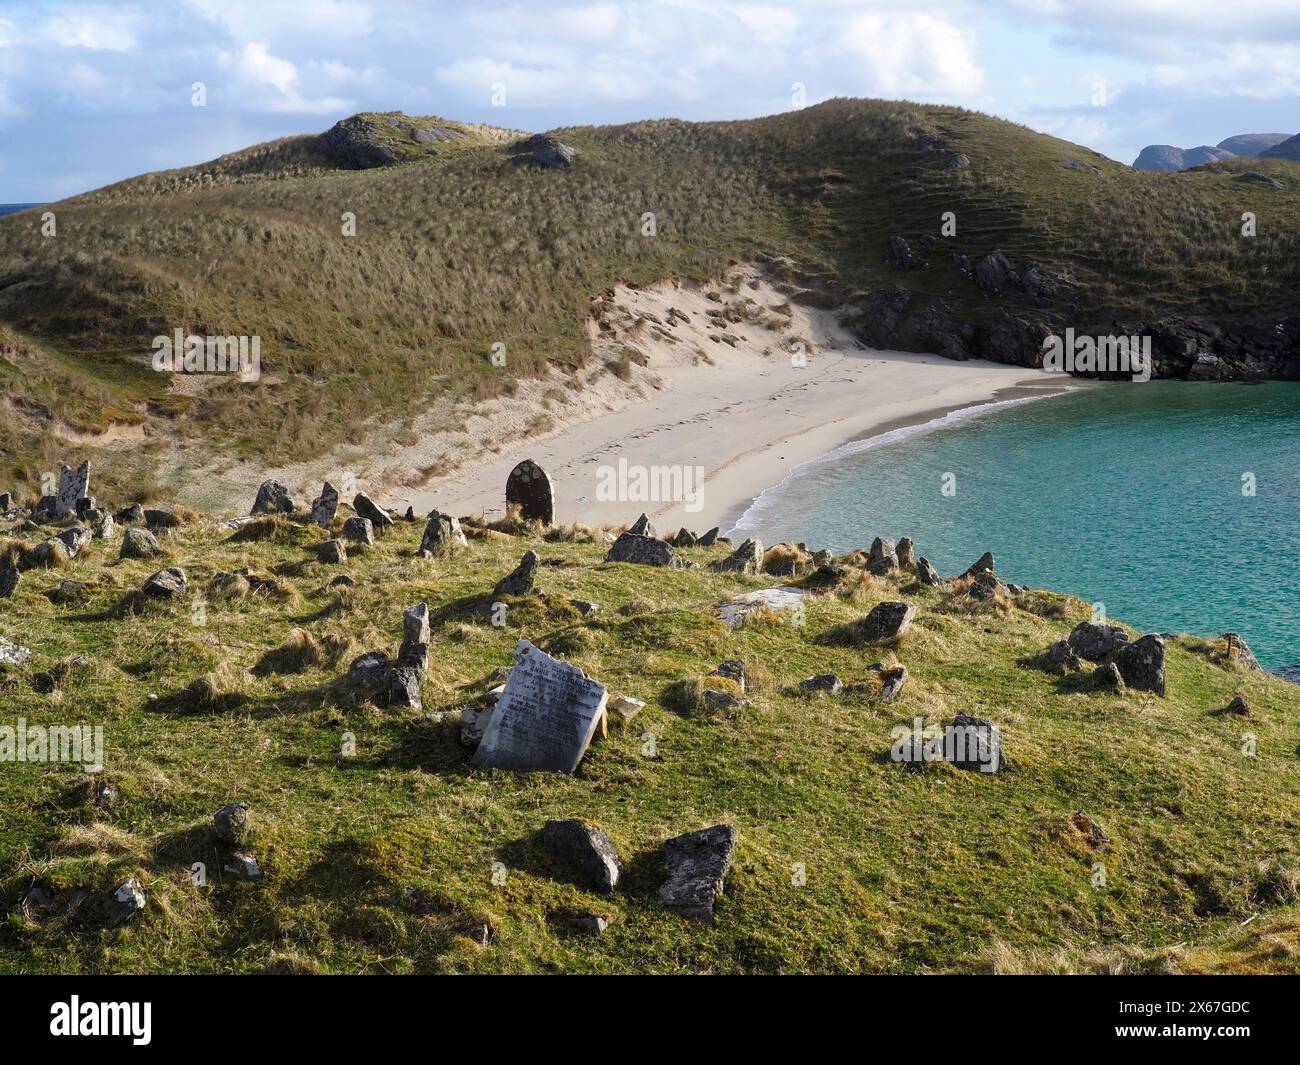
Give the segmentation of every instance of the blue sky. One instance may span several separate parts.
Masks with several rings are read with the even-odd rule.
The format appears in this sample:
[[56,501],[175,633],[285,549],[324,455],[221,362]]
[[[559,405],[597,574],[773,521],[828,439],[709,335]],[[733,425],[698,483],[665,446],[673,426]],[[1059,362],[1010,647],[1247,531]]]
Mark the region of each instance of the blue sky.
[[[1244,132],[1300,132],[1300,0],[1259,0],[1235,7],[1221,0],[951,0],[931,4],[888,0],[555,2],[340,0],[177,0],[172,3],[0,1],[0,203],[52,200],[146,171],[200,162],[240,147],[287,134],[317,131],[358,110],[400,110],[527,129],[672,116],[693,119],[749,117],[791,109],[797,82],[809,104],[839,94],[962,104],[1074,140],[1128,163],[1147,142],[1194,146]],[[192,106],[193,83],[206,86],[206,107]]]

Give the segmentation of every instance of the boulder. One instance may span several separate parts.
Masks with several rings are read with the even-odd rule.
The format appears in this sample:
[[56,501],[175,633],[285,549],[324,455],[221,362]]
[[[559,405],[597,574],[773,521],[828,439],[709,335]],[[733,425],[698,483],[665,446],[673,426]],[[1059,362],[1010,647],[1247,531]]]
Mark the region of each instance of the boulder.
[[692,547],[696,546],[697,540],[694,534],[684,527],[682,527],[677,534],[673,541],[674,546],[680,548]]
[[110,929],[118,927],[138,915],[146,907],[146,897],[139,879],[133,876],[117,887],[103,903],[103,909],[105,924]]
[[245,802],[234,802],[221,807],[213,816],[214,833],[219,841],[233,845],[242,845],[252,837],[251,807]]
[[1225,641],[1230,655],[1234,656],[1248,671],[1261,671],[1262,668],[1244,638],[1234,632],[1228,632],[1219,637]]
[[1131,688],[1152,691],[1162,696],[1166,693],[1165,658],[1166,647],[1164,639],[1159,634],[1146,634],[1136,641],[1122,645],[1115,653],[1113,659],[1126,685]]
[[661,904],[686,918],[702,921],[712,921],[715,901],[722,893],[725,878],[732,865],[738,836],[736,829],[727,823],[672,838],[663,847],[668,876],[657,892]]
[[63,544],[66,554],[69,559],[75,558],[93,539],[93,533],[83,525],[78,524],[70,527],[57,534],[56,539]]
[[344,522],[339,535],[341,539],[364,545],[373,545],[375,541],[373,525],[367,517],[353,516]]
[[711,547],[717,542],[720,531],[719,527],[715,526],[696,539],[695,546],[700,547]]
[[275,480],[267,480],[260,485],[253,505],[250,511],[250,515],[292,514],[295,508],[294,504],[286,488]]
[[1244,696],[1238,694],[1224,708],[1222,712],[1226,714],[1232,714],[1245,717],[1251,717],[1251,712],[1248,703]]
[[468,547],[468,541],[457,518],[434,510],[430,512],[419,550],[428,552],[435,557],[450,555],[461,548]]
[[389,673],[389,705],[417,709],[422,709],[421,687],[424,671],[416,667],[399,665],[393,667]]
[[143,524],[144,520],[144,509],[140,503],[134,503],[129,506],[121,509],[116,512],[114,516],[117,523],[122,525]]
[[167,567],[152,575],[145,581],[142,590],[146,595],[159,598],[175,598],[184,594],[188,586],[187,578],[183,570],[179,567]]
[[822,674],[813,676],[799,682],[799,686],[802,690],[810,692],[822,692],[832,695],[840,693],[844,686],[842,681],[836,674]]
[[345,547],[342,541],[338,539],[331,539],[320,544],[317,549],[317,561],[328,564],[344,564],[348,561]]
[[223,862],[223,871],[237,879],[247,882],[258,882],[262,880],[263,874],[259,864],[254,856],[248,852],[237,851]]
[[1094,673],[1094,681],[1099,687],[1115,689],[1122,692],[1125,688],[1125,684],[1118,668],[1114,662],[1106,662],[1098,667]]
[[907,537],[903,537],[897,542],[896,554],[898,566],[903,569],[911,569],[915,567],[914,545],[912,540]]
[[948,761],[957,768],[975,772],[1000,773],[1007,765],[1003,754],[1000,731],[994,723],[985,718],[960,713],[954,716],[949,731]]
[[310,518],[312,523],[324,529],[329,529],[336,516],[339,503],[339,492],[330,482],[325,481],[321,493],[313,503]]
[[567,169],[572,167],[575,151],[572,147],[545,134],[537,134],[515,143],[516,150],[521,153],[515,156],[516,162],[529,166],[542,169]]
[[539,564],[539,557],[535,551],[529,550],[523,555],[519,564],[511,573],[504,577],[494,586],[493,593],[494,597],[518,596],[527,595],[534,590],[536,572]]
[[606,557],[605,562],[623,562],[657,567],[680,568],[683,563],[672,546],[652,537],[629,532],[621,534],[611,547]]
[[95,540],[107,540],[112,538],[116,531],[116,524],[112,515],[105,510],[94,509],[87,515]]
[[21,578],[18,570],[12,564],[0,568],[0,599],[12,598]]
[[161,549],[154,535],[146,529],[135,527],[127,527],[124,532],[119,551],[119,558],[126,559],[146,559],[154,557],[162,553]]
[[983,572],[995,572],[995,562],[994,557],[991,552],[986,551],[981,555],[979,559],[963,572],[962,577],[974,577]]
[[922,555],[917,561],[916,566],[918,578],[920,582],[943,590],[947,590],[947,583],[940,575],[933,565]]
[[627,531],[632,534],[642,536],[653,537],[657,537],[657,531],[647,514],[643,512],[639,516],[632,524]]
[[893,539],[877,537],[873,541],[868,552],[867,567],[872,574],[879,575],[884,575],[899,568],[899,563]]
[[730,572],[746,574],[759,574],[762,569],[764,553],[761,541],[748,538],[726,558],[711,564],[710,569],[716,572]]
[[1083,662],[1067,641],[1061,640],[1055,642],[1049,646],[1044,654],[1044,660],[1050,665],[1057,667],[1063,671],[1083,671]]
[[385,530],[394,524],[392,516],[385,510],[377,505],[364,493],[359,492],[354,496],[353,508],[357,515],[370,521],[377,536],[382,535]]
[[368,695],[376,694],[388,688],[391,665],[388,656],[381,652],[374,651],[360,655],[350,663],[347,676],[348,683],[353,688]]
[[856,623],[857,636],[868,642],[886,641],[899,638],[907,632],[916,614],[916,604],[899,601],[888,601],[877,604],[863,619]]
[[617,884],[622,871],[621,861],[614,845],[607,835],[597,827],[581,819],[547,820],[542,831],[542,844],[548,852],[572,868],[591,889],[606,894],[612,894]]
[[968,594],[974,598],[985,601],[994,599],[999,596],[1010,597],[1010,589],[990,570],[983,570],[976,574],[970,586]]
[[925,268],[929,264],[924,262],[914,253],[906,239],[899,235],[891,235],[887,241],[884,262],[889,268],[897,270],[912,270]]
[[1102,661],[1112,654],[1129,641],[1129,635],[1120,627],[1099,622],[1087,621],[1078,624],[1071,632],[1067,641],[1072,650],[1082,658],[1094,662]]

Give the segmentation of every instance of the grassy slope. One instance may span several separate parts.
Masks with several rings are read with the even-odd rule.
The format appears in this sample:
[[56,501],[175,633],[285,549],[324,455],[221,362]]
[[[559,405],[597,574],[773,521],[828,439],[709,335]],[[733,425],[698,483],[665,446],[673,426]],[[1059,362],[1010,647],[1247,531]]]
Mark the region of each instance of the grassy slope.
[[[270,966],[331,971],[905,971],[956,968],[1096,968],[1098,955],[1136,967],[1296,969],[1294,918],[1279,908],[1295,901],[1300,769],[1295,753],[1300,694],[1278,678],[1241,672],[1201,640],[1171,643],[1168,697],[1111,693],[1019,665],[1087,614],[1080,601],[1034,592],[1013,609],[879,578],[811,603],[805,628],[758,623],[731,635],[711,620],[719,596],[773,580],[600,564],[605,545],[479,533],[459,559],[429,564],[412,557],[421,529],[405,523],[346,567],[358,584],[349,598],[326,587],[335,570],[312,561],[319,530],[295,529],[276,542],[240,543],[212,522],[197,521],[168,544],[191,578],[191,601],[116,617],[113,611],[156,565],[116,559],[97,543],[64,572],[31,572],[0,616],[0,631],[34,647],[38,671],[75,652],[92,658],[47,696],[28,685],[4,693],[5,721],[105,724],[108,772],[125,798],[106,814],[87,804],[84,774],[70,768],[7,764],[0,773],[0,971],[259,971]],[[611,687],[649,702],[638,720],[593,746],[574,777],[472,770],[451,726],[425,716],[470,703],[522,635],[554,649]],[[664,838],[728,819],[740,828],[741,844],[712,928],[683,922],[654,903]],[[404,605],[430,603],[435,635],[423,714],[358,705],[332,685],[355,653],[397,646]],[[891,726],[918,716],[940,723],[962,710],[998,720],[1013,767],[998,779],[939,766],[913,773],[887,761]],[[610,900],[586,893],[548,860],[533,838],[546,818],[582,815],[603,825],[629,864],[625,886]],[[883,652],[837,642],[837,627],[899,593],[920,603],[918,622],[896,654],[913,676],[896,704],[877,705],[864,685],[864,666]],[[139,921],[114,933],[99,928],[97,898],[66,922],[30,928],[15,912],[31,880],[107,890],[132,870],[142,875],[150,905]],[[217,862],[206,829],[217,806],[238,798],[254,806],[265,885],[188,885],[191,861]],[[670,696],[673,684],[738,654],[769,681],[750,707],[723,716],[680,713]],[[505,630],[474,623],[467,613],[530,546],[543,556],[540,582],[555,599],[516,605]],[[276,573],[288,598],[220,601],[204,591],[211,574],[246,564]],[[339,654],[293,674],[254,676],[248,671],[299,627]],[[1067,820],[1076,809],[1094,816],[1113,840],[1105,890],[1089,885],[1095,855]],[[547,921],[568,908],[608,915],[613,924],[601,939],[571,938]],[[854,686],[840,698],[802,698],[789,688],[802,677],[831,669]],[[67,576],[95,584],[76,604],[54,606],[42,593]],[[1256,711],[1250,724],[1211,713],[1241,691]],[[494,925],[495,944],[480,950],[460,933],[479,920]],[[601,614],[584,622],[562,604],[569,595],[598,601]],[[207,626],[191,626],[192,600],[207,596]],[[1172,960],[1160,949],[1181,941],[1205,944]],[[1258,736],[1257,758],[1239,752],[1243,728]],[[342,732],[356,733],[357,757],[339,757]],[[206,703],[186,689],[209,674]],[[1232,927],[1261,910],[1266,918],[1239,934]],[[643,733],[656,734],[657,757],[642,754]],[[791,885],[792,864],[806,865],[807,885]],[[492,862],[507,866],[505,885],[492,885]],[[403,900],[412,886],[426,895],[420,908]],[[1263,933],[1244,947],[1226,936]],[[702,563],[721,549],[689,552]]]
[[[60,236],[44,240],[33,212],[0,219],[0,318],[29,350],[0,380],[4,393],[48,392],[56,416],[87,430],[124,417],[219,441],[224,452],[294,458],[355,437],[358,420],[403,418],[441,393],[490,395],[549,361],[573,364],[587,354],[582,322],[590,297],[617,279],[715,273],[729,257],[782,253],[859,289],[901,284],[948,297],[975,316],[987,306],[983,295],[957,271],[951,254],[982,255],[996,247],[1039,262],[1068,286],[1062,298],[1104,315],[1193,308],[1214,315],[1267,314],[1286,307],[1300,280],[1300,178],[1291,162],[1250,159],[1249,167],[1281,177],[1286,188],[1270,191],[1234,180],[1245,161],[1174,175],[1135,172],[1065,142],[961,109],[841,99],[763,120],[694,124],[672,120],[558,131],[579,153],[571,172],[538,172],[512,165],[507,132],[472,126],[466,139],[430,148],[401,166],[367,171],[331,170],[308,136],[275,142],[196,167],[138,178],[56,205]],[[166,382],[131,360],[177,326],[214,332],[260,334],[268,377],[260,386],[219,388],[200,400],[165,394]],[[937,234],[942,211],[957,214],[958,235],[928,252],[932,270],[899,275],[882,268],[881,251],[889,234]],[[32,448],[11,436],[0,440],[12,476],[34,479]],[[941,155],[914,147],[923,132],[970,156],[970,169],[945,170]],[[1237,235],[1243,209],[1259,213],[1259,237],[1246,242]],[[485,356],[497,340],[507,344],[508,372],[495,371]],[[357,237],[339,235],[343,211],[357,214]],[[657,214],[658,236],[639,236],[644,211]],[[1100,175],[1067,169],[1068,158],[1096,164]],[[61,373],[74,387],[53,387]]]

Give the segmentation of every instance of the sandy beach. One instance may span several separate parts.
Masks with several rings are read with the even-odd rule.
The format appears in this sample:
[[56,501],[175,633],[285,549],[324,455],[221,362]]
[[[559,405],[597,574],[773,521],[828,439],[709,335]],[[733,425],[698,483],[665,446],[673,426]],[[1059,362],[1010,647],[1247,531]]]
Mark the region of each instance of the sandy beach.
[[[644,287],[619,286],[590,324],[594,358],[577,375],[526,382],[516,393],[467,409],[431,408],[416,426],[416,443],[378,444],[282,469],[225,469],[203,482],[231,509],[252,498],[261,479],[274,476],[308,504],[326,478],[339,487],[345,500],[361,488],[392,509],[500,516],[504,511],[504,487],[511,468],[526,457],[545,467],[554,485],[557,521],[607,525],[627,523],[647,511],[661,529],[729,527],[755,497],[800,465],[849,441],[936,419],[947,412],[1000,399],[1059,391],[1061,382],[1020,367],[866,348],[839,324],[836,311],[791,303],[780,284],[751,266],[736,266],[715,284],[671,280]],[[636,491],[638,479],[676,482],[672,498],[642,498]]]

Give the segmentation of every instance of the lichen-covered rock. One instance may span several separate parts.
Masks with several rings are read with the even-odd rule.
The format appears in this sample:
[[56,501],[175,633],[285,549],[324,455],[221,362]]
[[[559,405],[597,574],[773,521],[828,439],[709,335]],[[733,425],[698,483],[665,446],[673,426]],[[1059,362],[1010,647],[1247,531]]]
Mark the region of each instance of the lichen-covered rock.
[[142,590],[148,596],[159,598],[175,598],[181,596],[186,592],[188,585],[187,577],[181,567],[167,567],[152,575],[145,581]]
[[960,769],[993,774],[1002,772],[1007,765],[1003,754],[1000,729],[991,721],[985,718],[959,713],[954,718],[949,728],[946,753],[951,764]]
[[732,572],[744,574],[759,574],[762,570],[764,553],[761,541],[749,537],[726,558],[714,563],[709,568],[716,572]]
[[214,832],[218,840],[227,844],[240,845],[248,841],[252,834],[251,807],[245,802],[234,802],[222,806],[213,816]]
[[1113,659],[1127,686],[1131,688],[1152,691],[1162,696],[1166,693],[1165,659],[1166,647],[1164,639],[1159,634],[1148,634],[1135,641],[1121,646],[1115,653]]
[[329,481],[325,481],[321,493],[313,503],[310,518],[312,523],[324,529],[329,529],[336,516],[339,503],[339,492]]
[[125,559],[146,559],[154,557],[162,553],[161,549],[154,535],[145,528],[127,527],[124,532],[119,551],[119,557]]
[[916,614],[916,604],[900,601],[887,601],[878,604],[862,619],[857,624],[857,635],[865,641],[874,642],[900,638],[907,632]]
[[376,535],[382,535],[386,529],[394,525],[394,520],[388,512],[376,504],[364,493],[359,492],[355,496],[353,502],[353,508],[357,515],[370,521]]
[[368,694],[373,694],[383,691],[388,687],[391,662],[385,653],[375,651],[363,654],[354,659],[350,664],[347,676],[349,684],[355,689]]
[[468,546],[468,541],[457,518],[434,510],[430,512],[419,551],[427,551],[434,557],[449,555],[460,549]]
[[590,888],[605,894],[612,894],[622,872],[621,860],[613,843],[605,833],[595,826],[581,819],[547,820],[542,833],[542,843],[546,850],[573,868]]
[[373,524],[367,517],[354,516],[345,521],[339,533],[341,539],[364,545],[373,545],[375,541]]
[[317,549],[317,560],[326,564],[343,564],[347,562],[347,555],[345,547],[342,541],[338,539],[331,539],[320,544]]
[[663,848],[668,874],[667,879],[658,891],[659,902],[685,918],[703,921],[712,921],[716,899],[723,894],[724,880],[732,865],[738,836],[736,829],[727,823],[672,838],[665,843]]
[[1083,662],[1067,641],[1059,640],[1050,645],[1044,654],[1044,660],[1050,665],[1057,667],[1061,670],[1078,672],[1083,669]]
[[1085,621],[1079,623],[1072,631],[1067,640],[1072,650],[1082,658],[1095,662],[1104,660],[1129,641],[1129,636],[1122,628],[1100,622]]
[[105,926],[111,929],[118,927],[136,916],[145,908],[147,900],[139,879],[133,876],[120,885],[103,903]]
[[253,505],[249,514],[255,516],[261,515],[292,514],[295,508],[287,488],[274,480],[267,480],[260,485]]
[[499,597],[526,595],[533,591],[537,568],[539,564],[539,557],[535,551],[529,550],[523,556],[518,566],[494,586],[493,595]]
[[671,545],[652,537],[628,532],[619,536],[608,552],[605,561],[610,562],[622,562],[650,566],[674,568],[682,566],[682,562]]
[[834,674],[820,674],[808,678],[799,682],[799,687],[805,691],[812,692],[822,692],[833,695],[841,692],[844,686],[841,678]]
[[916,566],[918,578],[921,583],[943,590],[947,590],[947,583],[926,557],[922,556],[917,560]]

